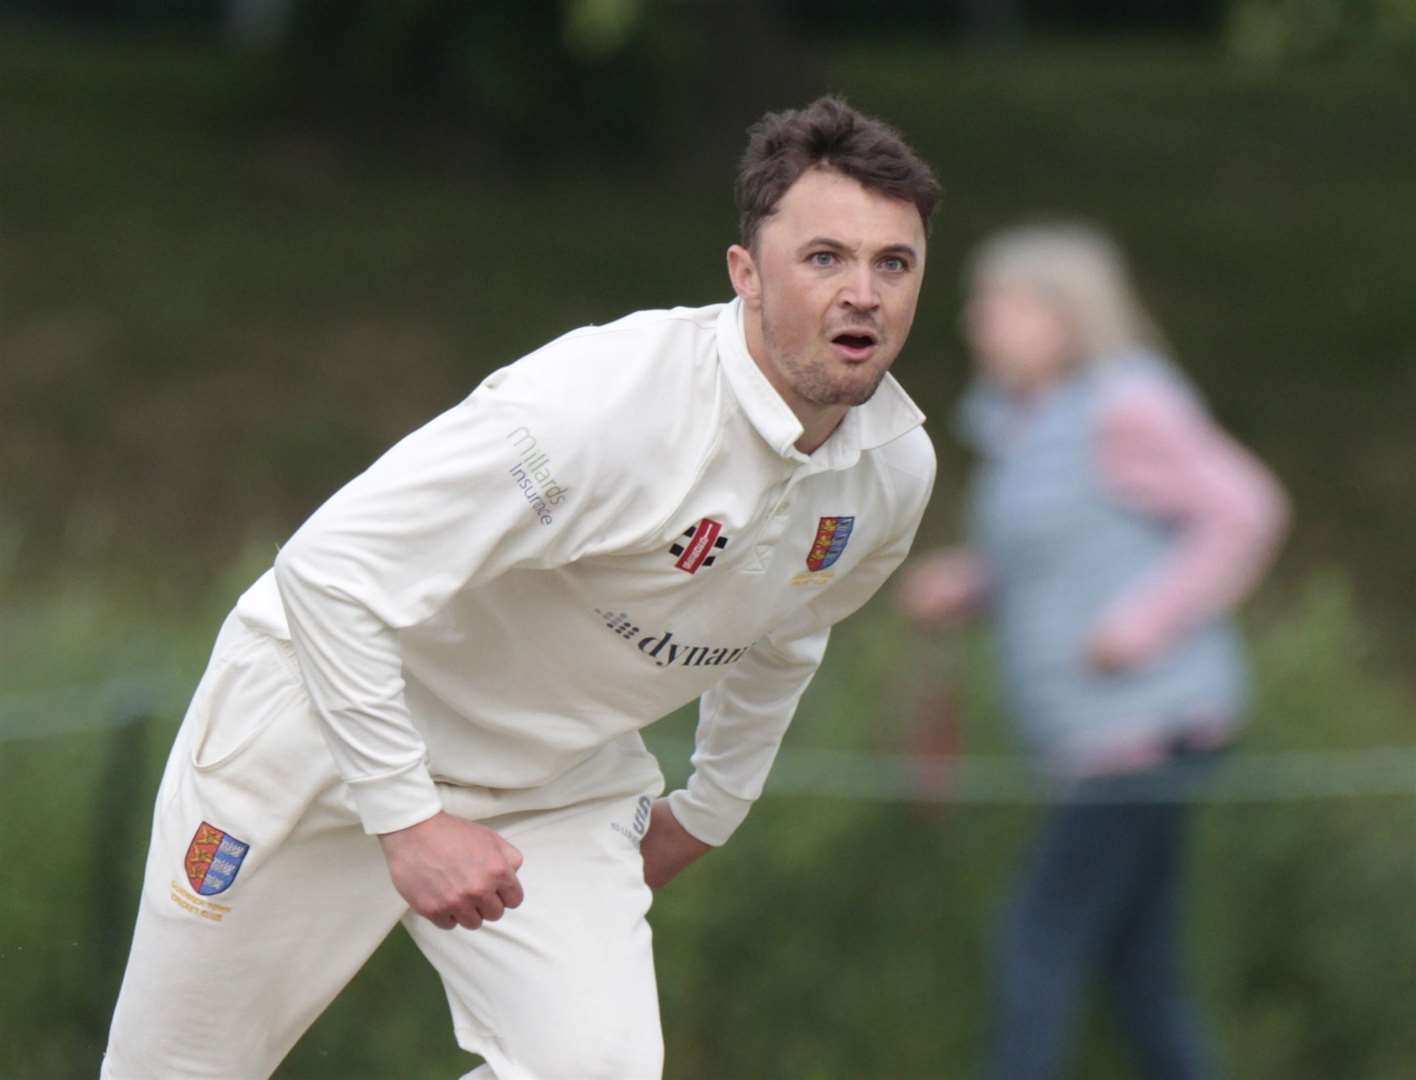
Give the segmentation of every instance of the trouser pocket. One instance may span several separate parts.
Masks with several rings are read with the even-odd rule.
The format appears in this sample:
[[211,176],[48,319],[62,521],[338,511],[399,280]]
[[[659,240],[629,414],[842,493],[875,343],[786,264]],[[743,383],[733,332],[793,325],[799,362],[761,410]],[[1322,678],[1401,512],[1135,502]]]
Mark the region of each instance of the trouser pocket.
[[199,772],[212,772],[230,764],[248,750],[268,727],[284,717],[296,716],[308,710],[308,698],[292,657],[285,655],[289,644],[248,629],[234,615],[223,628],[210,666],[195,694],[186,723],[191,727],[189,758]]

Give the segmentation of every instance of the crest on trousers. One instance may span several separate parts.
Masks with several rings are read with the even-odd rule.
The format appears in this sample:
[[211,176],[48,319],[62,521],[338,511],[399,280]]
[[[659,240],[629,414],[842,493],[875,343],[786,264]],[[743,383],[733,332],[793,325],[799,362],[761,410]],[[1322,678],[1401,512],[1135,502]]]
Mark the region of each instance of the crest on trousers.
[[203,821],[198,828],[186,852],[184,863],[187,878],[194,891],[203,896],[219,894],[231,886],[249,849],[250,845]]
[[853,516],[820,517],[816,537],[807,555],[806,564],[809,570],[814,572],[828,568],[836,562],[845,549],[852,531],[854,520]]

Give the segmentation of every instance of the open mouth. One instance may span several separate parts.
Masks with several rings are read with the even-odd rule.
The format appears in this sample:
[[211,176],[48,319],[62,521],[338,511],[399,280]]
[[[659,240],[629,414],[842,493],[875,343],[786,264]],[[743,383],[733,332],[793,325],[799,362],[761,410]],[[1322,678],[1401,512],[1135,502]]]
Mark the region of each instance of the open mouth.
[[831,341],[838,349],[851,359],[865,359],[879,342],[874,335],[869,333],[842,333],[832,337]]

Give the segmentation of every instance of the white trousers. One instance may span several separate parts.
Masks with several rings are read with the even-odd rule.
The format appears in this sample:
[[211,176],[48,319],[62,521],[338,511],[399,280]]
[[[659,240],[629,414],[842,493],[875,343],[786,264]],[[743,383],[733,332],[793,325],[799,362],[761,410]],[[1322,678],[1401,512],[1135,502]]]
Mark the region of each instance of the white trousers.
[[440,786],[447,811],[481,819],[522,851],[523,905],[475,931],[439,929],[410,911],[392,886],[377,840],[363,832],[306,697],[289,644],[252,631],[233,616],[227,622],[174,745],[158,795],[139,916],[101,1074],[103,1080],[252,1080],[268,1076],[395,925],[401,922],[444,981],[458,1044],[487,1062],[470,1076],[483,1080],[659,1080],[663,1053],[639,840],[647,824],[649,799],[663,787],[657,768],[643,751],[606,770],[570,804],[487,815],[488,792]]

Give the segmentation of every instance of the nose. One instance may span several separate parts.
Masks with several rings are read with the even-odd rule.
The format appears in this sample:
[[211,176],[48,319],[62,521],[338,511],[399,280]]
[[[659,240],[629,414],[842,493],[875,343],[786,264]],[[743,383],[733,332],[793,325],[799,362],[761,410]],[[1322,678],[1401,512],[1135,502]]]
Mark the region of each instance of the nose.
[[880,298],[873,269],[868,263],[862,262],[853,267],[841,290],[840,299],[843,306],[863,311],[873,311],[880,306]]

